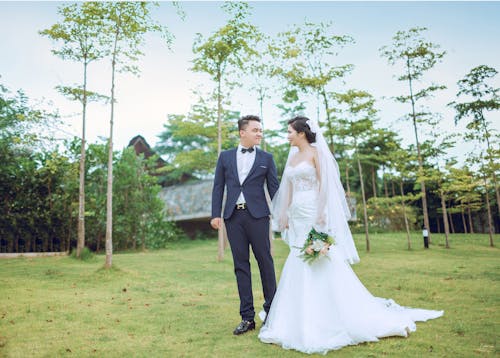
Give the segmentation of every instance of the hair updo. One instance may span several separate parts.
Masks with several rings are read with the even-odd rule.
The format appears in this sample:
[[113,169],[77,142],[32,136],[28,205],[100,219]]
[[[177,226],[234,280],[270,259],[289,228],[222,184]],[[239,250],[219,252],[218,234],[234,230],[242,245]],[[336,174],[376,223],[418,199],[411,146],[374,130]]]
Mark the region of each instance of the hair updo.
[[316,142],[316,133],[312,133],[310,126],[306,123],[309,119],[306,117],[301,116],[297,116],[287,122],[297,133],[305,133],[306,138],[309,143],[313,143]]

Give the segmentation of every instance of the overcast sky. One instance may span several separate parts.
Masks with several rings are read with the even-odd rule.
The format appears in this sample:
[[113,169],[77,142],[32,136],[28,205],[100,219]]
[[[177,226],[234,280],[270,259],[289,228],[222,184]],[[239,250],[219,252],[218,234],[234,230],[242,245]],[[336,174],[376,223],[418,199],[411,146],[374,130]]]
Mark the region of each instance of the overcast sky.
[[[356,42],[342,50],[337,64],[352,63],[355,67],[353,73],[346,77],[345,89],[352,88],[368,91],[377,98],[381,126],[397,130],[408,144],[413,141],[412,125],[396,120],[409,110],[387,97],[401,94],[407,88],[393,77],[399,73],[378,55],[381,46],[390,45],[395,32],[417,26],[428,28],[427,39],[441,46],[447,53],[442,62],[425,77],[449,88],[427,103],[431,110],[443,114],[442,130],[461,132],[464,126],[453,126],[454,112],[445,105],[454,100],[457,89],[456,82],[474,67],[483,64],[500,70],[500,2],[270,2],[250,2],[253,9],[250,21],[270,36],[288,29],[290,24],[300,24],[307,20],[311,22],[332,21],[335,34],[352,36]],[[117,105],[115,111],[115,149],[121,149],[137,134],[142,134],[151,145],[155,145],[168,114],[186,114],[196,99],[191,91],[203,84],[207,90],[211,85],[206,76],[189,71],[193,57],[192,44],[196,33],[202,33],[206,38],[225,23],[226,18],[218,2],[181,2],[186,15],[184,20],[180,19],[169,2],[163,2],[154,16],[167,26],[176,38],[170,51],[157,36],[148,36],[143,58],[140,62],[141,76],[119,75],[117,79]],[[62,61],[49,51],[55,46],[51,41],[37,33],[60,20],[57,11],[60,2],[0,2],[0,77],[0,82],[12,90],[23,89],[33,102],[43,100],[60,111],[66,125],[54,132],[59,139],[73,135],[80,136],[80,106],[65,99],[55,90],[54,86],[81,83],[81,64]],[[89,108],[87,136],[91,142],[108,135],[109,107],[92,103]],[[110,78],[109,64],[103,62],[89,67],[89,89],[109,94]],[[245,114],[259,112],[256,96],[247,90],[233,92],[233,109]],[[280,114],[276,107],[280,94],[278,88],[263,112],[267,126],[276,129]],[[316,103],[312,100],[305,114],[314,117],[316,113]],[[496,129],[500,131],[500,114],[490,115]],[[500,88],[500,74],[493,85]]]

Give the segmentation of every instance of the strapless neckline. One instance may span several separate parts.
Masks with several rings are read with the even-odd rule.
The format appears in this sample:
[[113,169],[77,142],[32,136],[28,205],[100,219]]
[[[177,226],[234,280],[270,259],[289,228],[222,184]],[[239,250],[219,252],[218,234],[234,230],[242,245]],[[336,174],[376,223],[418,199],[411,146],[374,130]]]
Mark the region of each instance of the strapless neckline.
[[294,166],[290,165],[289,164],[289,168],[294,169],[295,169],[303,164],[307,164],[309,167],[314,168],[313,164],[309,163],[311,162],[306,161],[302,161],[300,162]]

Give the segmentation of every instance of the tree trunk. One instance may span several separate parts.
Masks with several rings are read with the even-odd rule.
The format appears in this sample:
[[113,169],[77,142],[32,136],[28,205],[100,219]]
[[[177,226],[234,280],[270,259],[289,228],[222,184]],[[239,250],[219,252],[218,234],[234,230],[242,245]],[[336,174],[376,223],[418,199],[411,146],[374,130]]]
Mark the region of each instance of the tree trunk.
[[[493,170],[492,176],[493,174],[493,179],[494,187],[496,195],[497,205],[498,210],[498,214],[500,217],[500,195],[495,172]],[[491,165],[493,165],[492,163]]]
[[439,217],[436,217],[437,229],[437,230],[440,235],[441,231],[441,223]]
[[[261,122],[263,133],[264,131],[264,125],[263,108],[264,93],[259,93],[259,105]],[[263,146],[263,150],[266,151],[267,149],[267,141],[265,138],[265,136],[262,137]]]
[[462,204],[461,206],[461,214],[463,229],[465,234],[467,234],[468,230],[467,231],[467,226],[465,216],[465,214],[464,209]]
[[500,195],[498,187],[496,175],[495,170],[491,156],[492,151],[491,146],[489,139],[490,138],[490,134],[486,125],[484,118],[483,117],[482,123],[481,121],[483,127],[484,133],[484,137],[486,141],[487,145],[487,151],[489,164],[492,171],[492,175],[495,193],[496,195],[497,205],[499,216],[500,214]]
[[445,246],[446,248],[450,248],[449,243],[449,226],[447,212],[445,198],[443,190],[441,188],[440,192],[442,211],[442,216],[444,225],[445,235]]
[[84,79],[83,84],[82,117],[82,125],[81,150],[79,168],[79,201],[78,224],[77,230],[78,230],[76,257],[80,258],[85,242],[85,172],[86,138],[85,134],[86,130],[86,115],[87,95],[86,91],[87,81],[87,60],[84,58]]
[[382,176],[383,180],[384,189],[385,197],[388,198],[389,198],[388,187],[387,182],[387,178],[385,174]]
[[376,183],[375,168],[373,167],[371,167],[371,175],[372,185],[373,195],[376,199],[377,195],[377,187]]
[[[335,154],[334,147],[333,134],[334,136],[334,129],[331,122],[330,109],[329,107],[328,96],[326,92],[324,86],[321,91],[321,95],[323,99],[325,107],[326,121],[329,137],[328,136],[329,142],[329,148],[333,156]],[[321,123],[318,119],[318,126]]]
[[[221,137],[222,127],[221,119],[222,111],[221,96],[222,96],[221,92],[221,88],[222,74],[219,68],[217,76],[218,81],[217,94],[217,128],[218,134],[217,132],[218,148],[218,156],[220,156],[222,145],[222,135]],[[221,225],[218,230],[218,255],[217,257],[218,261],[222,261],[224,258],[225,239],[224,238],[224,227],[223,220],[221,217]]]
[[[391,179],[392,195],[393,197],[396,196],[394,181],[395,180]],[[403,192],[403,190],[401,190],[401,193],[404,193]],[[403,195],[403,194],[400,194],[402,195]]]
[[490,201],[486,176],[485,174],[483,177],[484,181],[486,197],[486,201],[487,213],[488,223],[489,243],[490,247],[494,247],[493,236],[493,227],[491,211],[490,205]]
[[411,250],[411,242],[409,225],[407,216],[406,212],[405,199],[403,185],[402,179],[400,182],[401,198],[401,202],[403,210],[404,219],[407,237],[407,240],[408,250]]
[[467,208],[469,224],[469,231],[472,235],[474,232],[474,227],[473,227],[471,211],[470,207],[470,203],[468,202]]
[[[410,63],[408,57],[407,62],[407,66],[409,82],[410,98],[411,98],[412,114],[413,124],[417,150],[419,167],[419,174],[422,176],[424,172],[423,165],[423,160],[421,154],[421,150],[419,141],[418,136],[417,121],[415,109],[415,101],[413,93],[412,84],[412,78],[410,70]],[[421,184],[422,201],[422,205],[424,220],[424,227],[428,230],[428,235],[429,243],[431,243],[431,235],[427,204],[426,189],[424,180],[422,180],[420,184]]]
[[370,252],[370,242],[368,228],[368,219],[365,192],[363,180],[362,169],[358,153],[356,152],[359,174],[360,181],[362,194],[363,207],[364,217],[365,239],[366,239],[366,248],[367,252]]
[[346,180],[347,192],[347,196],[350,197],[351,197],[351,192],[349,180],[349,165],[350,164],[346,163]]
[[110,128],[110,133],[108,143],[108,166],[107,185],[106,230],[106,239],[105,243],[106,249],[105,268],[110,269],[112,265],[112,256],[113,252],[112,233],[113,224],[112,215],[112,207],[113,185],[113,133],[114,111],[115,95],[114,97],[115,85],[115,76],[116,56],[118,36],[118,28],[117,30],[114,45],[112,64],[112,73],[111,96],[111,105]]
[[[448,210],[449,222],[451,230],[451,233],[456,234],[455,229],[453,221],[453,214],[449,211]],[[452,206],[451,199],[449,203],[450,209]]]

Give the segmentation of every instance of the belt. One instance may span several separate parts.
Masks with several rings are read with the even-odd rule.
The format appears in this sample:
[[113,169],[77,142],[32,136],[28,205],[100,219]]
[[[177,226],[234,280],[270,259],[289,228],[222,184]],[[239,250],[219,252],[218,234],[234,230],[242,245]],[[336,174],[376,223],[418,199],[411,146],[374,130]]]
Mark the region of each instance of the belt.
[[241,204],[236,204],[235,209],[238,210],[243,210],[247,209],[247,204],[245,203],[239,203]]

